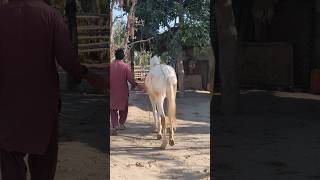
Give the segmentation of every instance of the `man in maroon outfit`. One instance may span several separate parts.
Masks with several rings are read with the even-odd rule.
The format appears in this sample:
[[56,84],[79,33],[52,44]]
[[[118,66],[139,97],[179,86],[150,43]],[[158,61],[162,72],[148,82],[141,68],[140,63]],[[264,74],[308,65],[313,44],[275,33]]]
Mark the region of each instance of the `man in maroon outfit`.
[[26,166],[23,160],[24,156],[28,154],[28,163],[30,170],[32,180],[52,180],[54,177],[57,159],[58,139],[57,131],[58,127],[59,97],[59,83],[56,65],[56,61],[60,64],[62,68],[72,75],[75,79],[80,81],[84,74],[85,67],[81,66],[74,53],[70,40],[69,33],[61,15],[43,1],[45,0],[13,0],[0,8],[0,123],[0,152],[2,180],[26,180]]
[[[126,128],[124,125],[126,121],[128,112],[128,99],[129,95],[128,82],[134,86],[138,86],[140,90],[144,90],[142,86],[135,82],[132,76],[131,70],[129,66],[123,60],[124,56],[124,52],[122,49],[118,49],[115,53],[116,60],[110,64],[110,109],[111,121],[113,130],[112,131],[112,135],[117,135],[117,130]],[[119,125],[120,122],[120,127]]]

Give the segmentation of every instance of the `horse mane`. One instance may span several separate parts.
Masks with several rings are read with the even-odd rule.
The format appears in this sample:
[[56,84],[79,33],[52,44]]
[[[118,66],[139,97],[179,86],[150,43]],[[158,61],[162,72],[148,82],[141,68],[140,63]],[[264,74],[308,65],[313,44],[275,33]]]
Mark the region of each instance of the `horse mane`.
[[160,64],[161,60],[159,56],[156,55],[154,56],[150,59],[150,66],[151,68],[155,66]]

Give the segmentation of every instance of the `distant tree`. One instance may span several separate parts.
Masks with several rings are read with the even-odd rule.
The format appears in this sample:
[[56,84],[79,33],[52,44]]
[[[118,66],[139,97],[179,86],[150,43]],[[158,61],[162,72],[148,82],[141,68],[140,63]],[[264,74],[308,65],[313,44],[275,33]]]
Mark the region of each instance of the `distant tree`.
[[[110,49],[113,51],[119,48],[123,48],[126,47],[126,43],[125,38],[127,37],[126,34],[126,30],[127,30],[125,21],[123,19],[119,19],[113,23],[112,32],[113,30],[111,40],[112,44]],[[111,53],[111,58],[113,58],[113,56]]]
[[[210,44],[209,31],[209,0],[165,0],[167,1],[159,0],[139,0],[136,6],[136,17],[144,21],[144,26],[137,30],[140,35],[139,39],[146,39],[154,36],[158,44],[161,36],[159,29],[163,29],[169,33],[166,33],[168,41],[167,45],[169,47],[169,54],[175,61],[180,90],[183,90],[183,81],[184,71],[182,61],[184,57],[183,46],[191,46],[196,48],[194,48],[196,55],[208,50],[207,48]],[[154,47],[156,52],[160,44]],[[173,32],[173,28],[179,29]]]

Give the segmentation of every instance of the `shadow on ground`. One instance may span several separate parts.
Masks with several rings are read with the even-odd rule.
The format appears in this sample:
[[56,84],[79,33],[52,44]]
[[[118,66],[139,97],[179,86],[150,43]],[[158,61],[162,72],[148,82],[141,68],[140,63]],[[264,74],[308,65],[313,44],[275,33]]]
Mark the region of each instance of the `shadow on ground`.
[[[288,179],[292,180],[313,179],[319,179],[320,156],[317,155],[320,150],[320,96],[303,93],[273,92],[262,91],[249,91],[240,95],[240,111],[237,117],[225,117],[214,113],[212,119],[214,124],[213,141],[213,173],[214,179],[220,180],[237,180],[241,179],[266,180]],[[214,97],[214,102],[220,101],[218,95]]]
[[77,93],[62,93],[62,108],[61,113],[59,118],[60,128],[60,142],[77,141],[84,143],[91,147],[98,149],[99,151],[106,152],[107,150],[106,140],[107,134],[106,126],[107,120],[106,102],[104,96],[96,95],[90,95],[84,96]]

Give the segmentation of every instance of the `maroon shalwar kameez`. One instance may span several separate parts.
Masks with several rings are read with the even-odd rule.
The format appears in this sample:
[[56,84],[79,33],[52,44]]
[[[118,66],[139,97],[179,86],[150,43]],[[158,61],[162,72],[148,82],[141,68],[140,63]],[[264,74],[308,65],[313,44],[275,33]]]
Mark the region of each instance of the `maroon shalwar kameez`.
[[81,77],[81,68],[80,64],[77,60],[72,48],[69,35],[68,30],[61,15],[42,0],[16,0],[5,5],[0,8],[0,139],[1,165],[3,180],[20,180],[15,177],[24,177],[23,171],[24,165],[21,159],[25,154],[29,154],[29,163],[33,179],[51,180],[54,175],[57,152],[57,123],[59,100],[60,96],[59,91],[59,81],[56,66],[56,60],[70,74],[80,81]]
[[110,111],[112,126],[114,128],[118,128],[119,124],[119,121],[122,125],[126,122],[128,111],[128,99],[129,95],[128,82],[134,86],[135,86],[139,85],[133,80],[131,70],[129,66],[121,60],[116,60],[110,64]]

